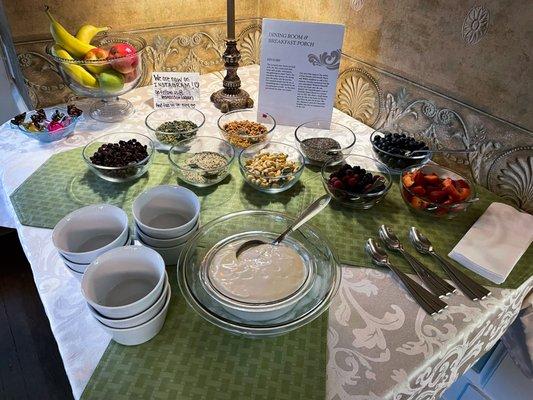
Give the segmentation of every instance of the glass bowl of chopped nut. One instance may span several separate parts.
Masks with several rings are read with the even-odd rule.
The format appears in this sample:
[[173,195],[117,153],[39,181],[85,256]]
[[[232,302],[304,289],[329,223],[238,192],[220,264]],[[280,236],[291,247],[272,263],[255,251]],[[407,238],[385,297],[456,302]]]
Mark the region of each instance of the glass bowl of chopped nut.
[[302,174],[305,164],[304,156],[297,148],[291,145],[279,142],[271,142],[267,143],[261,143],[242,150],[239,156],[239,165],[241,173],[247,183],[254,188],[265,193],[278,193],[289,189],[296,184]]
[[217,137],[207,136],[196,136],[196,137],[179,142],[171,148],[168,154],[169,161],[172,166],[181,180],[191,185],[199,187],[207,187],[218,183],[225,179],[229,174],[231,165],[235,157],[235,151],[231,145],[226,141]]
[[222,134],[230,144],[237,148],[245,149],[253,145],[270,141],[273,132],[276,126],[276,121],[270,114],[264,113],[258,114],[257,109],[246,109],[242,110],[237,110],[221,115],[218,121],[218,126]]
[[156,140],[157,149],[168,150],[180,141],[194,137],[205,122],[205,115],[200,110],[193,108],[176,108],[172,109],[159,109],[152,112],[145,118],[145,124],[152,138]]
[[295,129],[295,138],[301,151],[304,155],[307,163],[313,165],[322,165],[331,159],[339,160],[350,153],[356,141],[355,133],[347,126],[327,120],[314,120],[302,124]]
[[152,140],[145,135],[139,133],[129,132],[118,132],[104,135],[97,138],[90,142],[83,148],[82,155],[90,170],[102,179],[113,182],[126,182],[139,178],[147,172],[152,160],[154,152],[154,145]]

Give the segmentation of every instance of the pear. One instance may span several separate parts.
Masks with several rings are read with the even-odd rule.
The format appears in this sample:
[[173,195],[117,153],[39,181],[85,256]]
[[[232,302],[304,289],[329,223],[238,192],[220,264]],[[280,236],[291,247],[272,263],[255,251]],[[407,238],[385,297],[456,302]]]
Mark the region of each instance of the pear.
[[98,80],[101,88],[105,91],[111,92],[115,92],[119,91],[123,88],[124,84],[124,78],[123,74],[113,70],[109,70],[103,72],[98,75]]

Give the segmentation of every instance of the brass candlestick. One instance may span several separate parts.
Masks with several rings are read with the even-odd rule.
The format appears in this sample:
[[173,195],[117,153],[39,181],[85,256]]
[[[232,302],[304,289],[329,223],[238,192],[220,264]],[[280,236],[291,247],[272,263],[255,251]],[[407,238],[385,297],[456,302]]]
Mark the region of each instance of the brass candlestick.
[[226,75],[223,80],[223,89],[213,93],[210,98],[214,105],[224,113],[232,110],[248,108],[252,108],[254,104],[248,93],[244,90],[240,89],[241,81],[237,73],[240,57],[241,59],[240,53],[237,48],[237,41],[234,39],[226,39],[226,49],[222,57],[224,61],[224,65],[226,70]]

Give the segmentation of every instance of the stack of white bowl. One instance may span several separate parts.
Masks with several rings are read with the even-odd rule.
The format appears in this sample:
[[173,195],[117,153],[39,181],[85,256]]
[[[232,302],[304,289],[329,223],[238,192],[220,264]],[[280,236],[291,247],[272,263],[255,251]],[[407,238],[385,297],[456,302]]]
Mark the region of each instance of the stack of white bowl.
[[80,281],[86,269],[98,256],[110,250],[131,244],[133,239],[129,229],[128,218],[125,212],[121,209],[111,205],[104,204],[100,205],[93,205],[81,208],[69,214],[57,223],[52,234],[53,243],[69,271]]
[[81,283],[82,293],[88,304],[89,310],[101,327],[107,331],[113,338],[117,342],[124,345],[137,345],[145,342],[157,335],[163,326],[170,303],[171,291],[163,260],[159,254],[148,248],[141,246],[126,246],[120,248],[116,248],[98,257],[86,270]]
[[182,249],[190,238],[194,236],[199,226],[200,202],[195,193],[188,189],[180,186],[166,185],[160,185],[152,188],[138,196],[133,202],[132,211],[135,222],[137,239],[141,244],[154,250],[161,255],[166,265],[176,265]]

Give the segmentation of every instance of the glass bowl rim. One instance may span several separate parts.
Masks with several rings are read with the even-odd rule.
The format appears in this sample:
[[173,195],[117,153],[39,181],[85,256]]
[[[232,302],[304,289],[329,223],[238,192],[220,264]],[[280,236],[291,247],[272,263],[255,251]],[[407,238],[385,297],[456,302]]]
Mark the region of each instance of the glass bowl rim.
[[[429,204],[428,208],[429,207],[437,207],[441,209],[452,209],[457,208],[461,206],[466,203],[471,203],[478,200],[476,189],[472,181],[456,171],[436,163],[428,164],[408,167],[402,170],[400,177],[400,182],[401,188],[407,191],[411,196],[419,198]],[[403,177],[405,173],[410,172],[415,172],[415,170],[420,170],[427,167],[428,168],[435,168],[443,170],[445,172],[449,172],[454,174],[458,176],[468,184],[471,192],[468,198],[464,200],[460,201],[456,203],[446,205],[437,203],[431,200],[424,196],[419,195],[412,192],[411,189],[406,187],[403,182]],[[431,210],[425,209],[421,211],[433,211]]]
[[[303,144],[303,140],[298,137],[298,131],[306,125],[310,123],[319,122],[328,122],[327,120],[321,119],[315,119],[303,123],[299,125],[295,128],[294,135],[296,140],[298,144],[306,146],[310,148],[319,150],[323,150],[318,147],[309,145]],[[337,150],[339,152],[343,152],[341,151],[347,150],[354,146],[357,140],[355,133],[351,128],[343,124],[333,121],[329,121],[329,124],[332,125],[340,126],[347,129],[353,137],[352,143],[348,145]],[[322,129],[324,128],[319,128]]]
[[[112,61],[127,59],[131,58],[138,55],[141,56],[145,49],[147,45],[146,40],[140,36],[127,34],[113,33],[106,33],[101,36],[101,38],[122,38],[126,41],[130,40],[133,41],[137,41],[140,45],[137,47],[136,45],[136,53],[114,58]],[[71,59],[67,59],[59,57],[53,54],[52,47],[57,43],[53,42],[48,42],[45,48],[45,53],[49,56],[55,61],[59,63],[63,63],[77,65],[105,65],[110,63],[110,60],[91,60]]]
[[[291,220],[295,218],[285,213],[269,210],[257,210],[244,210],[226,214],[216,218],[201,226],[192,238],[190,238],[186,245],[182,250],[177,263],[177,278],[179,287],[186,301],[201,317],[218,326],[224,329],[230,327],[232,332],[236,332],[250,336],[254,336],[283,334],[298,328],[314,320],[327,310],[333,298],[337,293],[342,280],[342,267],[327,238],[314,226],[307,224],[307,228],[309,229],[325,243],[330,257],[335,264],[333,268],[334,274],[329,290],[326,296],[317,304],[298,318],[287,323],[263,326],[253,325],[245,325],[222,317],[205,307],[192,291],[185,276],[185,268],[181,267],[190,251],[197,239],[207,228],[211,228],[214,225],[234,217],[254,214],[279,217]],[[282,332],[276,331],[283,328],[287,329]],[[327,304],[326,308],[323,304]]]
[[[282,142],[275,141],[271,141],[266,143],[258,143],[241,150],[238,157],[239,166],[242,171],[250,174],[256,177],[261,177],[271,179],[277,179],[295,176],[301,172],[305,167],[305,159],[301,151],[293,145]],[[263,148],[271,144],[283,145],[291,148],[297,152],[299,160],[300,165],[296,171],[289,173],[285,173],[278,176],[272,177],[265,177],[259,174],[254,173],[249,171],[243,163],[242,161],[243,153],[251,149],[254,150],[253,147],[263,146]],[[255,152],[255,154],[259,154],[259,152]]]
[[[149,117],[156,113],[166,111],[183,110],[180,108],[173,108],[171,109],[157,109],[152,111],[146,116],[144,121],[147,128],[152,132],[167,135],[180,135],[192,133],[197,132],[205,123],[206,119],[205,115],[202,111],[197,108],[186,108],[186,110],[193,110],[199,113],[202,120],[200,124],[195,128],[187,131],[173,132],[166,132],[160,131],[156,128],[151,127],[148,122]],[[171,122],[170,120],[165,122]]]
[[199,170],[195,168],[186,168],[179,165],[172,159],[172,156],[174,148],[179,146],[185,142],[192,141],[201,138],[215,139],[221,142],[227,146],[231,151],[231,156],[229,160],[227,160],[226,165],[217,168],[209,169],[202,169],[202,171],[209,172],[219,171],[229,167],[235,159],[236,155],[235,149],[233,147],[230,143],[223,139],[215,136],[201,135],[190,138],[182,140],[178,142],[169,149],[167,157],[168,157],[170,163],[177,168],[182,171],[192,171],[196,172]]
[[[362,198],[368,198],[379,197],[387,193],[391,189],[393,181],[390,169],[387,165],[380,161],[372,157],[364,155],[358,154],[348,154],[340,160],[336,160],[335,158],[331,158],[326,161],[321,168],[321,176],[323,184],[327,185],[328,183],[326,177],[327,173],[326,173],[325,169],[334,165],[337,164],[347,163],[346,159],[350,157],[358,157],[373,161],[386,170],[383,171],[376,171],[378,172],[386,174],[385,177],[386,181],[385,188],[378,192],[360,194],[355,196]],[[343,189],[335,189],[342,191],[342,192],[352,196],[349,192]]]
[[381,149],[376,146],[373,140],[373,138],[377,132],[378,133],[384,135],[386,135],[384,133],[378,130],[374,130],[371,135],[370,137],[370,141],[373,149],[379,153],[383,153],[389,156],[406,160],[416,161],[420,161],[422,162],[426,160],[426,159],[430,159],[432,154],[431,150],[429,150],[425,153],[421,153],[421,155],[419,156],[410,156],[410,157],[402,155],[394,154],[387,151]]
[[[89,142],[84,146],[82,151],[82,155],[84,159],[89,165],[102,170],[120,170],[125,168],[141,166],[145,164],[153,156],[155,149],[154,144],[152,139],[145,135],[137,132],[111,132],[100,136],[94,139]],[[136,135],[141,136],[149,140],[148,147],[150,150],[148,156],[141,160],[135,163],[119,167],[115,167],[103,166],[93,163],[87,156],[86,151],[89,146],[103,138],[113,135],[117,135],[118,134],[125,134],[134,135],[134,139]]]
[[[277,124],[276,120],[271,114],[264,112],[260,113],[264,116],[268,116],[272,121],[272,126],[269,130],[267,127],[267,132],[259,135],[253,135],[235,134],[242,138],[255,138],[268,135],[272,133],[272,131],[276,128]],[[243,109],[233,110],[223,114],[218,118],[217,123],[218,129],[226,134],[228,133],[225,130],[221,125],[221,121],[224,117],[241,112],[253,112],[257,115],[257,109],[253,108],[249,109]],[[254,122],[260,124],[264,126],[261,122],[253,121],[249,122]],[[231,122],[233,121],[228,121]]]

